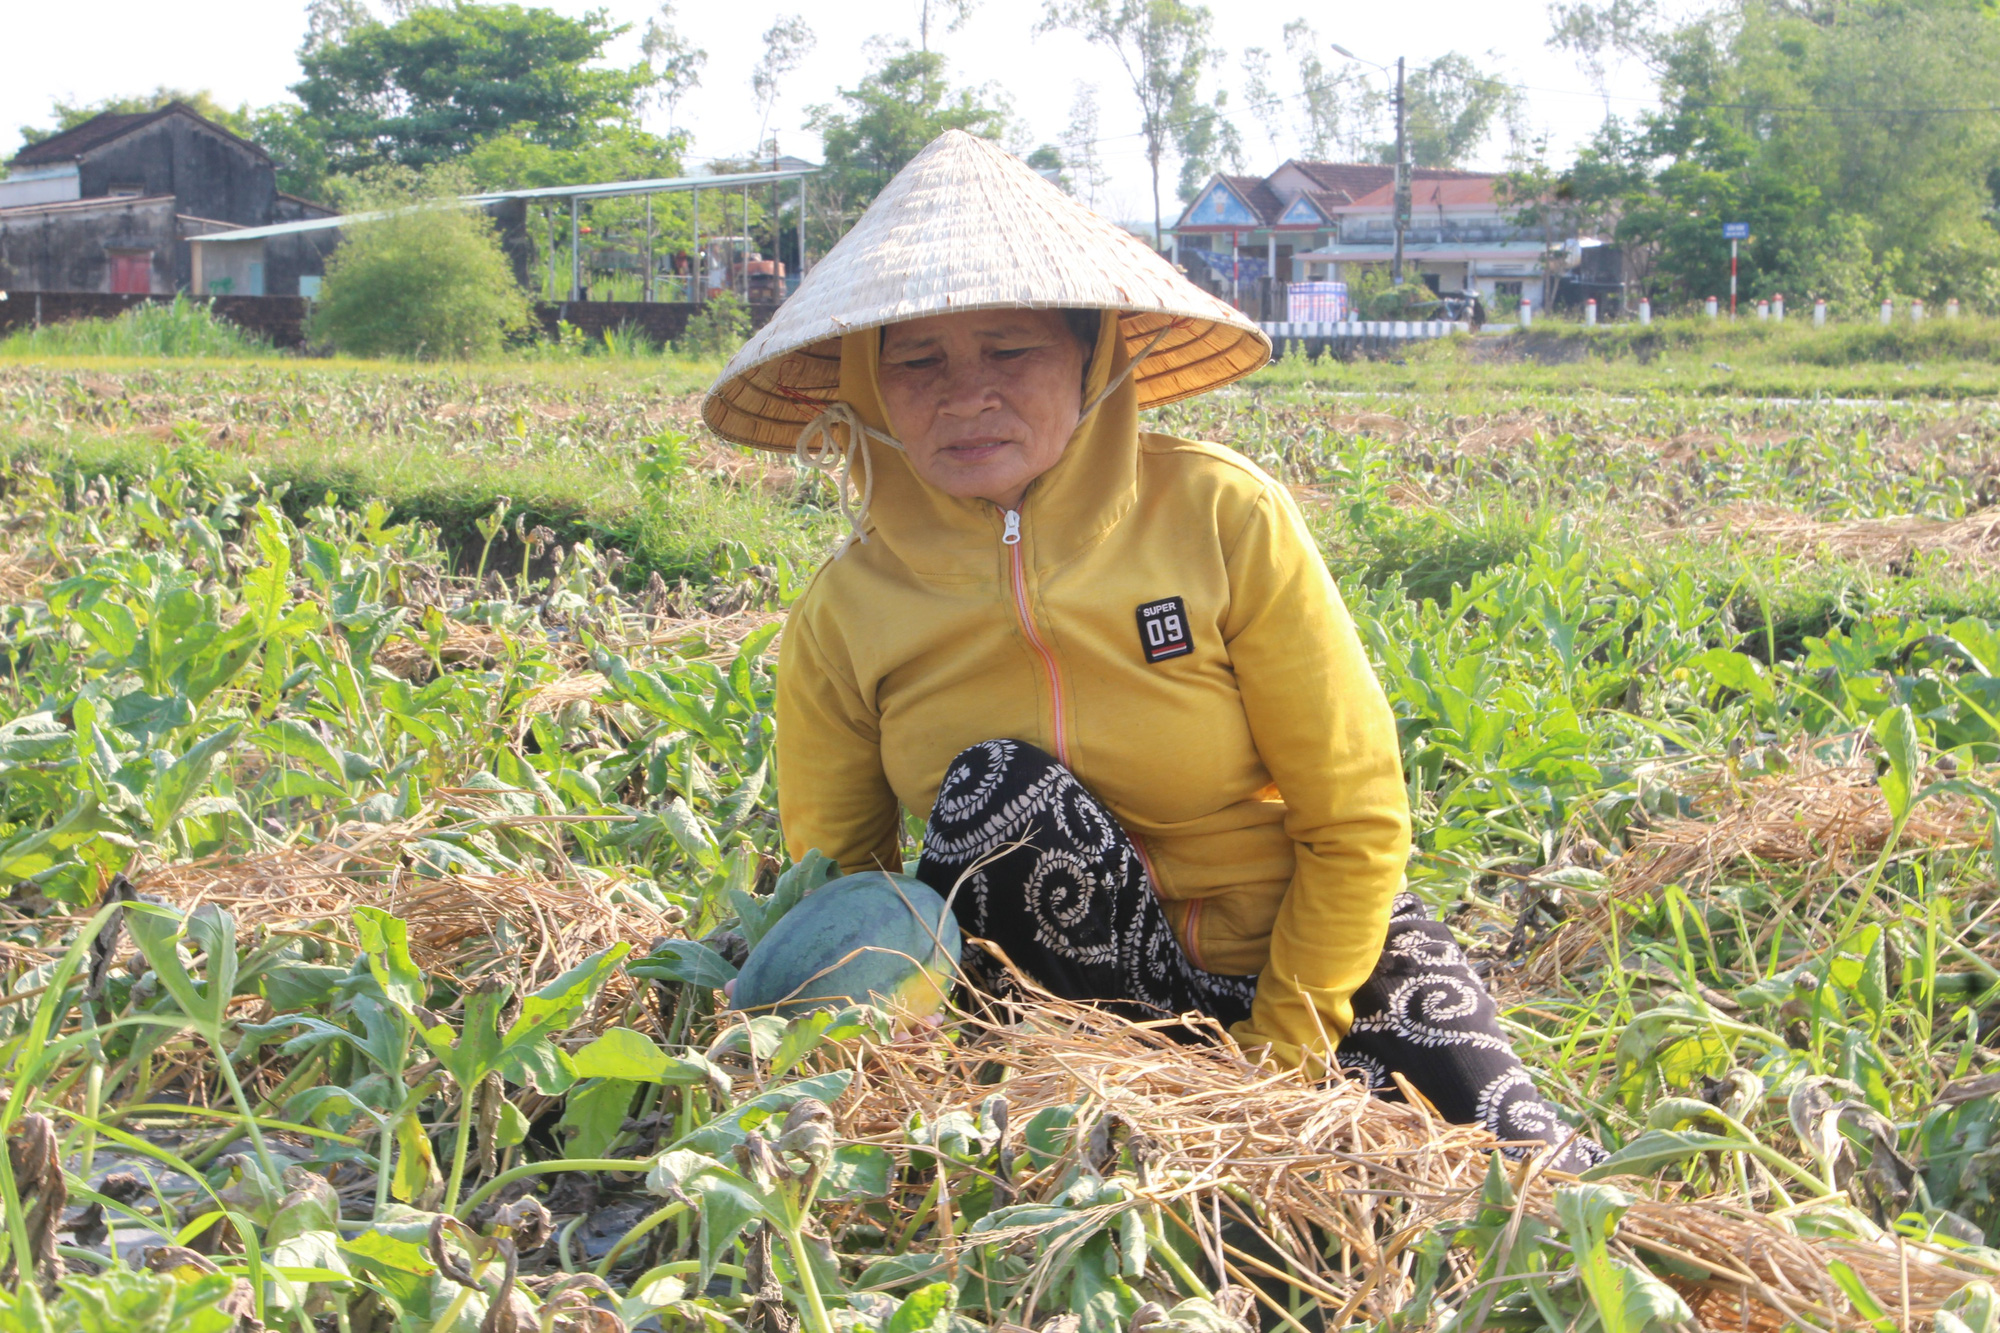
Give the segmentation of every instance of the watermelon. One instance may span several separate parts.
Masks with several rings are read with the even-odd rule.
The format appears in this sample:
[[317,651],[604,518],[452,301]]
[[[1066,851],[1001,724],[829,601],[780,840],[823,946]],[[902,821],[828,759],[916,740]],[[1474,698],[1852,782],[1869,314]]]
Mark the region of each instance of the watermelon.
[[930,1015],[943,1008],[962,947],[957,923],[944,900],[929,885],[909,876],[872,871],[835,879],[809,894],[772,926],[751,951],[736,980],[732,997],[734,1008],[789,1017],[816,1010],[871,1002],[910,1020]]

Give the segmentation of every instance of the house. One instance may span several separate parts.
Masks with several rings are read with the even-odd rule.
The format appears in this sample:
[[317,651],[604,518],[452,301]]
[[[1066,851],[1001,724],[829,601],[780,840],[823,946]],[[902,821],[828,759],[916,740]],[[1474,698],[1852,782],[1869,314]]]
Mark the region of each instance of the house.
[[[1279,282],[1326,280],[1353,282],[1367,266],[1390,264],[1394,248],[1395,168],[1388,164],[1291,161],[1264,178],[1217,174],[1206,183],[1172,228],[1175,259],[1224,295],[1243,302],[1262,278]],[[1547,247],[1543,239],[1511,221],[1496,193],[1497,174],[1417,167],[1412,171],[1411,212],[1404,234],[1405,273],[1439,291],[1477,291],[1490,308],[1511,309],[1524,295],[1540,305]]]
[[[140,114],[105,113],[30,146],[14,156],[0,185],[0,290],[165,294],[196,289],[191,238],[241,228],[330,216],[331,209],[278,191],[273,161],[260,146],[208,120],[180,102]],[[297,273],[267,272],[245,272],[238,294],[297,294]]]

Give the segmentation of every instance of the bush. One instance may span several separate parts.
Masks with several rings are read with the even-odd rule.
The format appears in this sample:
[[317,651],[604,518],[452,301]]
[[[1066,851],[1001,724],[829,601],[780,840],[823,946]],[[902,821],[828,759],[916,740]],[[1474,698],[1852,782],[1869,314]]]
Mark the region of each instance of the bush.
[[18,330],[0,341],[0,355],[86,355],[166,357],[228,357],[269,353],[269,343],[214,315],[209,304],[177,296],[169,303],[143,303],[113,318],[80,320]]
[[379,219],[347,228],[341,244],[328,261],[324,281],[310,318],[309,333],[344,354],[429,359],[482,357],[496,352],[506,337],[526,327],[529,316],[527,296],[518,285],[490,219],[441,202],[399,210]]
[[734,293],[725,291],[710,298],[699,312],[689,319],[681,337],[674,345],[676,353],[687,358],[726,357],[735,352],[751,334],[751,323],[748,309]]

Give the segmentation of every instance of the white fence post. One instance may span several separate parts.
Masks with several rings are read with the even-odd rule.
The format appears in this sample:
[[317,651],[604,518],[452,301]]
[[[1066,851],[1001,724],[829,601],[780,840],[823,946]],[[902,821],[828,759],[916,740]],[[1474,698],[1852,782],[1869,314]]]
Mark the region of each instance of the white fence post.
[[1785,315],[1785,304],[1783,295],[1779,293],[1773,295],[1771,311],[1773,319],[1778,322],[1783,322]]
[[1705,307],[1707,317],[1711,320],[1718,319],[1718,298],[1710,295],[1706,300]]
[[1767,300],[1759,300],[1757,307],[1757,318],[1761,321],[1768,321],[1771,316],[1771,303]]
[[1816,298],[1813,319],[1816,327],[1823,327],[1827,320],[1827,301],[1823,298]]
[[1920,299],[1913,299],[1911,309],[1912,323],[1921,323],[1924,318],[1924,302]]
[[1652,321],[1652,311],[1649,298],[1641,297],[1638,308],[1638,320],[1643,325],[1649,325]]
[[1945,314],[1947,319],[1957,319],[1960,315],[1960,302],[1955,296],[1947,300]]
[[1881,302],[1880,315],[1880,321],[1882,325],[1887,326],[1893,324],[1893,304],[1891,299],[1886,298]]
[[1532,321],[1532,309],[1529,299],[1524,296],[1519,303],[1518,312],[1519,326],[1524,329],[1531,327]]
[[1588,298],[1585,303],[1584,310],[1584,325],[1594,327],[1597,323],[1597,304],[1594,298]]

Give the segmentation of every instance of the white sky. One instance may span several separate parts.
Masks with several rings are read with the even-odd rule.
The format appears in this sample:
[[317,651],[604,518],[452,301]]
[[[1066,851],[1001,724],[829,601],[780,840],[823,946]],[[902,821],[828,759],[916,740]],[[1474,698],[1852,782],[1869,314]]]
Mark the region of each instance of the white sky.
[[[92,100],[168,86],[211,90],[227,104],[277,102],[300,76],[294,53],[304,29],[304,0],[206,0],[193,8],[144,0],[83,0],[79,7],[6,0],[8,46],[34,59],[12,61],[0,88],[0,153],[13,151],[16,126],[47,123],[52,99]],[[1282,26],[1302,14],[1311,17],[1324,43],[1339,42],[1362,57],[1392,63],[1400,53],[1416,64],[1456,48],[1527,89],[1530,124],[1560,155],[1599,125],[1607,107],[1569,57],[1545,48],[1548,23],[1543,0],[1435,0],[1413,12],[1396,5],[1345,6],[1330,12],[1305,0],[1212,0],[1215,41],[1229,52],[1219,76],[1241,108],[1239,52],[1254,45],[1272,50],[1278,90],[1296,93],[1295,64],[1283,53]],[[854,86],[870,66],[864,45],[874,35],[916,41],[919,0],[734,0],[728,3],[684,3],[677,6],[676,26],[709,56],[701,85],[678,109],[696,158],[746,153],[755,143],[757,122],[749,81],[765,28],[779,14],[804,13],[819,38],[815,50],[787,82],[771,120],[783,151],[817,159],[817,139],[803,128],[809,106],[834,100],[837,88]],[[1144,155],[1131,95],[1113,58],[1070,33],[1033,34],[1040,0],[984,0],[961,32],[933,35],[955,83],[1000,84],[1037,142],[1057,140],[1067,124],[1077,81],[1097,84],[1102,152],[1113,179],[1097,206],[1115,218],[1137,220],[1151,215]],[[618,59],[636,60],[638,36],[658,0],[538,0],[572,16],[600,6],[633,28],[618,44]],[[1262,130],[1241,110],[1236,115],[1255,171],[1269,171],[1296,148],[1286,143],[1275,156]],[[1612,78],[1611,109],[1630,115],[1651,90],[1634,70]],[[1499,167],[1506,145],[1492,141],[1474,165]],[[1163,209],[1173,215],[1171,169],[1163,171]]]

